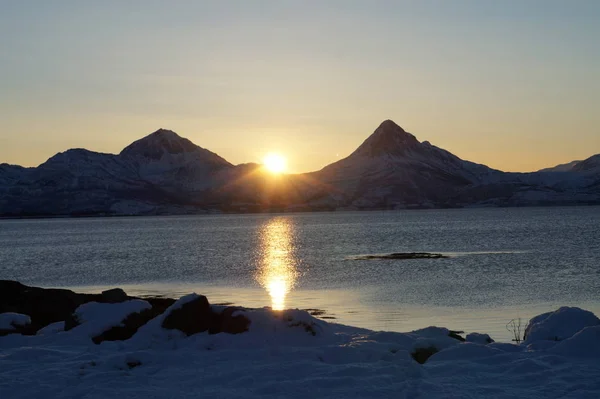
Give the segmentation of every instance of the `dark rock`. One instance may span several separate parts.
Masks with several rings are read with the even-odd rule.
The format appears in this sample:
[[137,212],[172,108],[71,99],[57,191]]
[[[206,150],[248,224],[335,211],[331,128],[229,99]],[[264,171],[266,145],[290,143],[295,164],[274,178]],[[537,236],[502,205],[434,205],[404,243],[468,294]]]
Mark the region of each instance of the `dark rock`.
[[94,301],[103,302],[101,295],[87,294],[78,294],[66,289],[47,289],[27,286],[15,281],[5,280],[0,280],[0,313],[7,312],[13,312],[25,314],[30,316],[32,320],[30,327],[23,331],[27,334],[34,334],[41,328],[52,323],[68,319],[78,306],[87,302]]
[[425,348],[417,348],[414,352],[410,353],[414,360],[421,364],[424,364],[427,360],[430,357],[434,354],[438,352],[438,349],[432,346]]
[[459,335],[460,334],[464,334],[464,331],[457,331],[449,330],[448,335],[449,337],[453,338],[462,342],[465,342],[465,338]]
[[310,315],[315,316],[321,316],[325,314],[326,313],[325,311],[320,309],[309,308],[307,309],[302,309],[305,311],[309,313]]
[[106,290],[101,293],[103,300],[103,302],[110,303],[120,303],[125,301],[129,299],[126,293],[120,288],[114,288],[112,289]]
[[72,313],[66,317],[64,323],[64,331],[68,331],[76,327],[81,324],[80,320],[77,317],[75,313]]
[[[52,323],[60,321],[65,321],[65,331],[71,330],[80,324],[74,311],[81,305],[89,302],[118,303],[130,299],[139,299],[135,297],[128,297],[124,291],[118,288],[105,291],[100,294],[80,294],[64,289],[47,289],[27,286],[15,281],[0,280],[0,313],[13,312],[29,315],[32,320],[32,324],[9,330],[0,330],[0,336],[15,333],[33,335],[40,329]],[[250,321],[246,316],[233,313],[244,309],[236,307],[227,307],[220,313],[213,312],[206,297],[198,296],[197,298],[172,311],[163,321],[162,327],[168,329],[177,329],[188,335],[208,331],[212,334],[221,333],[237,334],[247,331]],[[148,321],[165,312],[176,301],[170,298],[150,297],[144,299],[152,305],[151,309],[129,315],[119,326],[115,326],[92,339],[97,345],[103,341],[126,340],[130,338]]]
[[145,300],[151,304],[154,309],[160,310],[160,313],[164,313],[165,310],[176,302],[176,300],[171,298],[157,297],[145,297],[143,298],[139,298]]
[[250,324],[250,320],[246,316],[239,314],[234,316],[233,314],[237,311],[245,311],[241,308],[237,307],[228,307],[217,317],[212,320],[216,321],[209,331],[209,333],[213,334],[222,332],[232,334],[239,334],[248,331],[248,327]]
[[[134,297],[128,297],[123,290],[119,288],[105,291],[101,294],[81,294],[65,289],[49,289],[27,286],[16,281],[6,280],[0,280],[0,313],[9,312],[19,313],[28,315],[32,320],[32,324],[13,330],[0,331],[0,336],[8,334],[17,333],[28,335],[33,335],[40,329],[54,322],[65,321],[65,332],[80,324],[74,314],[75,310],[81,305],[90,302],[113,303],[123,301],[120,299],[138,299]],[[152,312],[156,312],[155,316],[162,312],[176,301],[170,298],[158,298],[145,298],[152,306]]]
[[126,362],[127,367],[130,369],[132,369],[141,365],[142,363],[140,361],[134,360],[132,361],[130,361]]
[[201,332],[208,331],[211,327],[213,317],[209,303],[205,296],[199,296],[195,299],[186,303],[179,308],[172,311],[164,320],[161,326],[166,329],[177,329],[184,332],[187,336]]

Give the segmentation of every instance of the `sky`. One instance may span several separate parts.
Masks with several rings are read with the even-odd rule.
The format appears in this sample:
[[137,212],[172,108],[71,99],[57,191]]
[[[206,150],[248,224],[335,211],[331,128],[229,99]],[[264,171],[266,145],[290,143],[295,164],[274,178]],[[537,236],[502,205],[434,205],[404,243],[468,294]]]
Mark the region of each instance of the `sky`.
[[278,152],[287,157],[291,172],[314,171],[353,152],[384,119],[391,119],[422,141],[427,140],[466,159],[506,171],[531,171],[600,153],[600,0],[528,0],[302,1],[268,0],[210,1],[66,1],[0,1],[0,161],[35,167],[56,153],[73,147],[116,154],[133,141],[161,128],[170,129],[234,163],[259,162],[267,152]]

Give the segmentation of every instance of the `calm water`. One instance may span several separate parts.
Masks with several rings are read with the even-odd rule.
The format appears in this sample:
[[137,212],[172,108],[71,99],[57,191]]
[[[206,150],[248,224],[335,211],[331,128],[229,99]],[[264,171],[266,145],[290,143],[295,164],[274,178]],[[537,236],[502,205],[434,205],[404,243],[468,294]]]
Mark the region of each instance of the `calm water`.
[[[255,307],[263,306],[324,309],[335,321],[375,329],[405,331],[430,325],[439,325],[461,330],[490,332],[496,339],[509,340],[505,325],[511,318],[526,318],[561,305],[582,306],[600,315],[600,207],[565,208],[480,209],[266,215],[228,215],[172,217],[23,220],[0,220],[0,279],[15,279],[27,284],[51,287],[67,287],[89,292],[119,285],[135,295],[154,294],[178,295],[194,291],[206,294],[211,302],[229,302]],[[452,256],[447,259],[393,260],[353,260],[353,255],[382,254],[393,252],[440,252]]]

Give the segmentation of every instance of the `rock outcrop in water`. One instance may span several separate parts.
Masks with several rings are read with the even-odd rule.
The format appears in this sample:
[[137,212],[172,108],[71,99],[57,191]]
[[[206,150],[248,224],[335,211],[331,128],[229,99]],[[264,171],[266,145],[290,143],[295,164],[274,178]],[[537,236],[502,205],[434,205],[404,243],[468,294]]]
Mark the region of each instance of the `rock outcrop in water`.
[[433,259],[448,258],[449,256],[437,253],[415,252],[408,253],[397,253],[383,254],[361,255],[351,258],[357,260],[375,260],[379,259],[388,260],[399,260],[422,259]]

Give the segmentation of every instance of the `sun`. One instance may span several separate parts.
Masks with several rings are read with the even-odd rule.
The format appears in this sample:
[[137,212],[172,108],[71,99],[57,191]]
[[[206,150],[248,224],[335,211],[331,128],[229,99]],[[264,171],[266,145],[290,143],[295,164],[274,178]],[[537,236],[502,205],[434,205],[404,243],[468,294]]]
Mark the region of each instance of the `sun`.
[[286,168],[286,159],[282,156],[278,154],[274,153],[269,153],[264,157],[263,162],[264,166],[269,172],[277,174],[285,172]]

